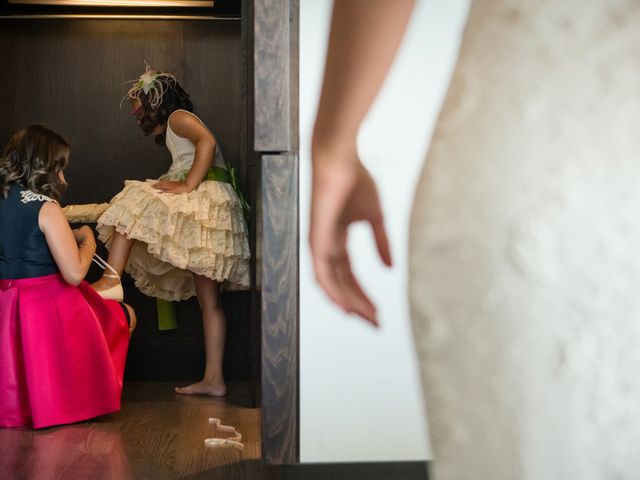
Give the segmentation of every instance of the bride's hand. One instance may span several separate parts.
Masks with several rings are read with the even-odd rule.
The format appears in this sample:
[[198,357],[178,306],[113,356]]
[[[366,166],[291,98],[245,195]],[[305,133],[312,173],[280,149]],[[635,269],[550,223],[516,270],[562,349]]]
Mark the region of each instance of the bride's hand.
[[154,189],[158,189],[164,193],[175,193],[173,194],[189,193],[191,190],[184,181],[174,181],[162,180],[152,185]]
[[366,221],[371,224],[380,257],[386,265],[391,266],[391,256],[377,189],[370,174],[357,158],[348,162],[338,162],[320,158],[322,155],[314,154],[314,167],[310,235],[310,244],[317,281],[333,301],[349,313],[355,313],[377,326],[378,324],[375,306],[363,290],[352,272],[347,244],[348,228],[350,224],[359,221]]

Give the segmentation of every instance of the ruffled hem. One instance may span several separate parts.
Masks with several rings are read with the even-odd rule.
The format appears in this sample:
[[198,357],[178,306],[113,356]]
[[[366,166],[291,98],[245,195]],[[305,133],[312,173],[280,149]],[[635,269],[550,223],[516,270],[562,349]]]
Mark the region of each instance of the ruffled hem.
[[113,232],[117,231],[129,238],[139,240],[132,249],[126,271],[134,277],[137,286],[144,294],[168,300],[183,300],[196,294],[191,272],[223,283],[223,288],[230,290],[245,290],[249,288],[249,264],[250,254],[242,208],[236,193],[231,186],[223,182],[209,181],[202,182],[193,192],[182,194],[163,194],[151,186],[156,180],[127,181],[122,192],[112,199],[110,206],[98,220],[99,239],[109,248]]

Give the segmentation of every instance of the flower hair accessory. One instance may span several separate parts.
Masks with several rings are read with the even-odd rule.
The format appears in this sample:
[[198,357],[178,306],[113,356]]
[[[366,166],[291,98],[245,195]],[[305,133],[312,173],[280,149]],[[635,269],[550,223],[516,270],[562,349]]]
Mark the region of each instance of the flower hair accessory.
[[176,83],[177,81],[173,75],[156,71],[151,69],[150,65],[146,64],[145,71],[137,80],[132,80],[125,83],[134,83],[121,102],[121,104],[127,99],[135,99],[140,100],[140,96],[143,92],[147,98],[151,108],[155,109],[161,105],[163,97],[168,87],[167,82]]

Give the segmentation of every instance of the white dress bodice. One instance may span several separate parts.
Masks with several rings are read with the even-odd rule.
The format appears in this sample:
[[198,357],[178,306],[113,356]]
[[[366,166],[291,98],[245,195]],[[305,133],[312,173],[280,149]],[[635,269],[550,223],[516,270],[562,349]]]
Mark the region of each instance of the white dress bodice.
[[[166,138],[165,142],[172,158],[172,163],[165,177],[172,178],[180,175],[191,168],[195,157],[196,147],[191,140],[178,135],[171,129],[169,121],[167,121]],[[216,144],[213,165],[224,168],[226,168],[224,158],[219,144]],[[175,110],[187,112],[192,115],[204,125],[204,123],[194,114],[185,110]]]

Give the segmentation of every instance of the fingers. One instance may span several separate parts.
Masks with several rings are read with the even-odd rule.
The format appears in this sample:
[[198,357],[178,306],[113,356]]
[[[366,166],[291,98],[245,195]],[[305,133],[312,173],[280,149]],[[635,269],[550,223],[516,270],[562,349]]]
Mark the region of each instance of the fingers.
[[317,281],[332,301],[349,313],[353,313],[363,318],[373,325],[378,327],[376,308],[363,290],[352,271],[348,255],[345,250],[337,255],[324,254],[314,255],[314,265]]
[[355,313],[377,327],[378,325],[376,309],[372,302],[363,290],[352,271],[348,256],[344,258],[346,259],[335,262],[334,269],[340,288],[347,300],[352,313]]
[[152,185],[153,188],[159,190],[163,193],[172,193],[176,194],[185,193],[189,193],[191,190],[187,188],[183,182],[165,181],[160,181]]
[[168,182],[166,182],[162,181],[152,185],[152,187],[158,190],[159,190],[163,193],[174,193],[175,187],[175,186]]
[[384,220],[381,214],[378,218],[371,222],[373,232],[377,248],[381,258],[385,265],[391,268],[392,264],[390,245],[384,224]]
[[314,267],[316,276],[316,280],[321,287],[333,302],[342,308],[346,310],[348,309],[347,304],[343,298],[342,294],[339,289],[335,278],[332,272],[331,263],[325,258],[314,257]]
[[[364,291],[353,273],[347,248],[347,233],[349,225],[355,221],[370,219],[376,212],[362,206],[372,206],[371,193],[379,211],[379,202],[376,203],[375,189],[367,188],[353,184],[358,179],[342,173],[327,183],[314,183],[312,196],[310,242],[316,280],[331,300],[347,312],[356,314],[375,326],[378,326],[376,308]],[[385,263],[390,263],[388,241],[381,244]]]

